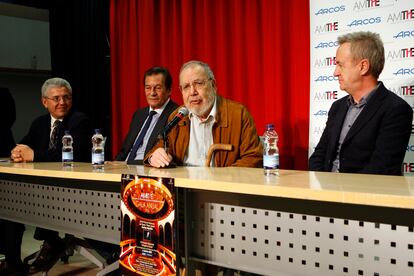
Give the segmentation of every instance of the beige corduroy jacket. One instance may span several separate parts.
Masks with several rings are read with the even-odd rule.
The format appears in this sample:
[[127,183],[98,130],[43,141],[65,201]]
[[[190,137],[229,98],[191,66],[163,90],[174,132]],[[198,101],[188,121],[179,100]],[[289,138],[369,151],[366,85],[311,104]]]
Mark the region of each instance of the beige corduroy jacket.
[[[217,109],[216,120],[213,126],[213,143],[232,144],[232,151],[217,151],[214,155],[214,167],[221,167],[233,166],[244,167],[262,167],[262,162],[263,150],[252,116],[242,104],[217,96]],[[182,166],[188,148],[190,135],[190,121],[187,116],[168,134],[169,144],[169,152],[173,157],[176,164]],[[144,164],[148,165],[148,159],[154,150],[163,146],[163,141],[159,141],[154,148],[147,153],[144,160]],[[179,109],[178,107],[169,117],[169,122],[175,116]]]

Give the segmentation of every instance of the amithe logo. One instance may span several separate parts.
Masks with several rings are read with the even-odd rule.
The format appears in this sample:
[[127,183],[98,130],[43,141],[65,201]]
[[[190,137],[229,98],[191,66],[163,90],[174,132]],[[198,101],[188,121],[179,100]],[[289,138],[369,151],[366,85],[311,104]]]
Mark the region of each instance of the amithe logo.
[[317,126],[319,127],[314,127],[312,133],[314,135],[316,135],[321,136],[324,130],[325,126]]
[[317,34],[329,32],[338,31],[338,22],[330,22],[325,24],[317,26],[316,25],[315,32]]
[[400,86],[396,88],[390,88],[390,92],[391,91],[396,94],[400,96],[413,96],[414,94],[414,85],[408,85],[406,86]]
[[396,39],[400,38],[413,37],[414,37],[414,30],[409,30],[405,31],[401,31],[399,32],[394,36],[392,37]]
[[336,41],[331,41],[327,42],[319,42],[315,47],[316,49],[321,48],[328,48],[340,46],[338,45],[340,44]]
[[381,17],[371,17],[373,18],[369,18],[354,20],[349,24],[346,26],[350,27],[353,27],[365,25],[368,25],[381,23]]
[[335,66],[336,64],[336,57],[325,57],[327,58],[316,59],[314,65],[315,67],[320,68],[332,66]]
[[403,163],[403,168],[404,172],[410,172],[408,173],[414,172],[414,163]]
[[414,47],[412,48],[404,48],[397,50],[393,50],[389,51],[386,57],[388,61],[388,59],[400,59],[413,58],[414,56]]
[[338,91],[334,90],[333,91],[329,91],[317,92],[314,94],[313,100],[316,101],[320,101],[337,100],[338,98]]
[[316,16],[320,15],[327,14],[335,13],[345,11],[345,6],[343,5],[334,7],[327,8],[323,8],[318,10],[315,14]]
[[356,10],[358,11],[364,9],[368,9],[373,8],[380,7],[380,0],[364,0],[360,1],[356,1],[354,4],[353,8],[354,12]]
[[387,23],[394,23],[403,21],[412,20],[414,17],[414,9],[410,9],[412,10],[404,10],[400,12],[392,14],[391,12],[388,16]]

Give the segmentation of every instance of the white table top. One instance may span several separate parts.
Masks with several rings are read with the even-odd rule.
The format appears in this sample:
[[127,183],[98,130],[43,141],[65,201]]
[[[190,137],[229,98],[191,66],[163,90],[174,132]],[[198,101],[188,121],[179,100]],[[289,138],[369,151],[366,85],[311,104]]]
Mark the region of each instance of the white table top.
[[175,178],[175,185],[179,187],[215,191],[290,198],[297,199],[312,200],[400,208],[414,209],[414,177],[331,173],[288,170],[280,170],[280,176],[265,177],[262,169],[229,167],[225,168],[181,167],[170,169],[159,169],[141,166],[121,164],[107,164],[103,171],[94,171],[90,163],[75,163],[73,168],[63,168],[61,163],[15,163],[1,162],[0,167],[0,173],[27,175],[32,176],[53,177],[102,181],[120,183],[122,174],[137,174],[142,176],[165,177]]

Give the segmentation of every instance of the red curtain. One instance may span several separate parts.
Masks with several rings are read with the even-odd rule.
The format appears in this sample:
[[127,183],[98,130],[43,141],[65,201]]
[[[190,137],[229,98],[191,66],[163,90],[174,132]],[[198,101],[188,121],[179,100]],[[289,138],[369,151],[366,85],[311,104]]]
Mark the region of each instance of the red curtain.
[[110,0],[110,31],[112,86],[112,119],[113,155],[117,152],[128,130],[132,114],[138,108],[146,105],[142,77],[146,69],[153,66],[166,66],[173,76],[173,100],[182,104],[182,100],[178,86],[178,74],[182,63],[191,60],[202,60],[210,65],[215,75],[218,88],[218,94],[242,103],[248,108],[254,118],[259,134],[262,135],[266,123],[274,122],[279,136],[281,169],[307,169],[307,159],[309,112],[310,55],[309,2],[301,0],[163,0]]

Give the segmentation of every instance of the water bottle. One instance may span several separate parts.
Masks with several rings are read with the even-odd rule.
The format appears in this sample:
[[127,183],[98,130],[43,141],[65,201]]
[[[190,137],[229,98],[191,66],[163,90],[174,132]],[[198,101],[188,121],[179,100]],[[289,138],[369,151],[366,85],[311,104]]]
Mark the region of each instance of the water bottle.
[[279,152],[277,144],[278,140],[278,135],[275,130],[273,124],[267,124],[266,129],[263,135],[263,155],[264,175],[279,175]]
[[73,138],[68,130],[66,130],[64,135],[62,138],[62,163],[64,167],[72,167],[73,165]]
[[99,129],[95,129],[95,133],[92,137],[92,164],[95,170],[96,169],[102,169],[104,166],[104,138]]

